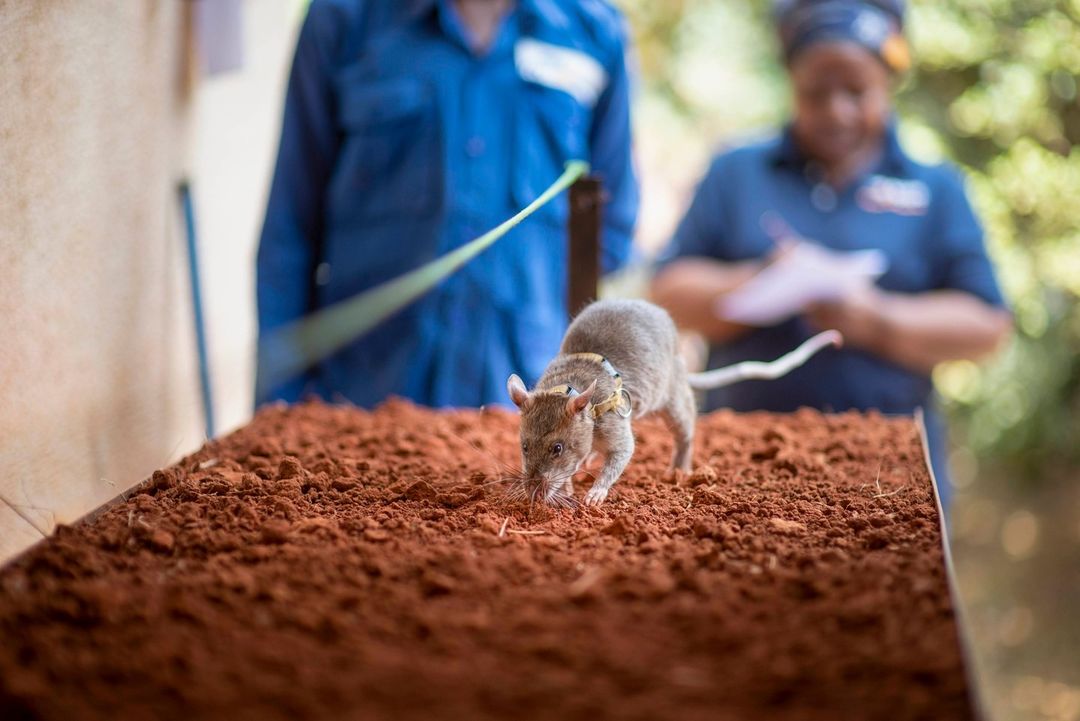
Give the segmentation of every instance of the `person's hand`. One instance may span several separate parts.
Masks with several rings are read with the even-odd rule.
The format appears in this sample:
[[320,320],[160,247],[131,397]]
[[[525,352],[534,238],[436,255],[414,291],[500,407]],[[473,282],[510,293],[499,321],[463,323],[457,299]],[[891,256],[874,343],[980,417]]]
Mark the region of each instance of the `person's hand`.
[[885,332],[885,311],[887,303],[887,297],[885,292],[868,283],[836,299],[811,304],[805,311],[805,317],[812,326],[818,330],[836,329],[844,336],[845,344],[868,350],[876,350],[881,346]]
[[720,297],[735,290],[751,280],[770,266],[782,261],[787,254],[794,250],[798,243],[790,240],[782,240],[775,243],[774,248],[765,256],[761,258],[728,264],[730,269],[726,284],[717,291],[716,298]]

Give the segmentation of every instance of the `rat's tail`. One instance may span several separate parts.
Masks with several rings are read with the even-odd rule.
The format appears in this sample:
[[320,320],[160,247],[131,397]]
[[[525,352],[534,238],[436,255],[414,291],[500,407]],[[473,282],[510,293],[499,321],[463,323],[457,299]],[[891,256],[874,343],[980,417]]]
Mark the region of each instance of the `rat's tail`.
[[691,387],[700,390],[711,390],[745,380],[756,379],[774,379],[783,376],[802,365],[821,349],[830,346],[841,347],[843,340],[841,334],[834,330],[829,330],[812,337],[793,351],[771,362],[746,361],[727,367],[691,374],[688,378]]

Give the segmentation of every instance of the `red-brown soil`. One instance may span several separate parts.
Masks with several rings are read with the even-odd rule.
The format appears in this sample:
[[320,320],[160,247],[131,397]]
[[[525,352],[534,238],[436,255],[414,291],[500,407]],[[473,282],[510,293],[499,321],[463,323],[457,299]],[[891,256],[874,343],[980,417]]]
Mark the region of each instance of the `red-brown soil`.
[[97,719],[575,719],[967,719],[972,717],[946,579],[937,515],[914,423],[871,415],[716,413],[701,420],[694,475],[666,474],[671,439],[658,421],[638,423],[636,457],[602,508],[553,511],[501,504],[496,461],[516,466],[517,417],[504,411],[434,413],[396,400],[372,413],[318,404],[266,409],[248,426],[154,476],[129,498],[91,522],[65,528],[0,572],[0,718]]

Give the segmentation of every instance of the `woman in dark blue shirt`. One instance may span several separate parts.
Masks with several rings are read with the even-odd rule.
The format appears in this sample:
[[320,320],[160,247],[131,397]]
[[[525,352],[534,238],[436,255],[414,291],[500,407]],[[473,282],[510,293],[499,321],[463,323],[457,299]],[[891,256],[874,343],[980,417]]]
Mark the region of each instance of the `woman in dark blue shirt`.
[[[910,414],[919,406],[927,411],[933,465],[945,492],[944,433],[932,403],[931,369],[942,360],[980,357],[996,348],[1012,326],[982,242],[983,234],[966,197],[961,178],[953,168],[916,164],[899,145],[891,105],[892,80],[907,67],[907,47],[902,36],[903,0],[792,0],[778,5],[779,28],[794,99],[794,117],[780,135],[715,157],[672,241],[653,285],[653,294],[684,327],[703,333],[712,345],[710,366],[779,356],[821,329],[836,328],[846,337],[844,349],[824,352],[782,380],[748,382],[710,394],[707,406],[788,411],[805,406],[826,410],[875,409],[892,414]],[[889,262],[881,278],[830,300],[810,304],[797,315],[772,327],[750,328],[725,321],[714,312],[717,299],[759,271],[778,250],[775,228],[778,219],[796,235],[836,251],[878,249]]]

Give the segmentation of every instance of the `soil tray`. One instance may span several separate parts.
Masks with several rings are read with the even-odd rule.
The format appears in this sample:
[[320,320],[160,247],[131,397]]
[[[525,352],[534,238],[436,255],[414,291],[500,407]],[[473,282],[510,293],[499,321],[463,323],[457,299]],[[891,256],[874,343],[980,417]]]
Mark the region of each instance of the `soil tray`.
[[124,500],[76,527],[66,527],[0,571],[0,718],[89,719],[694,719],[972,719],[936,506],[915,422],[860,414],[713,414],[701,419],[694,474],[669,474],[670,436],[658,421],[638,423],[636,456],[606,504],[596,509],[551,510],[504,503],[499,468],[517,467],[517,415],[501,411],[437,412],[395,400],[372,412],[317,404],[263,409],[251,424],[155,475]]

